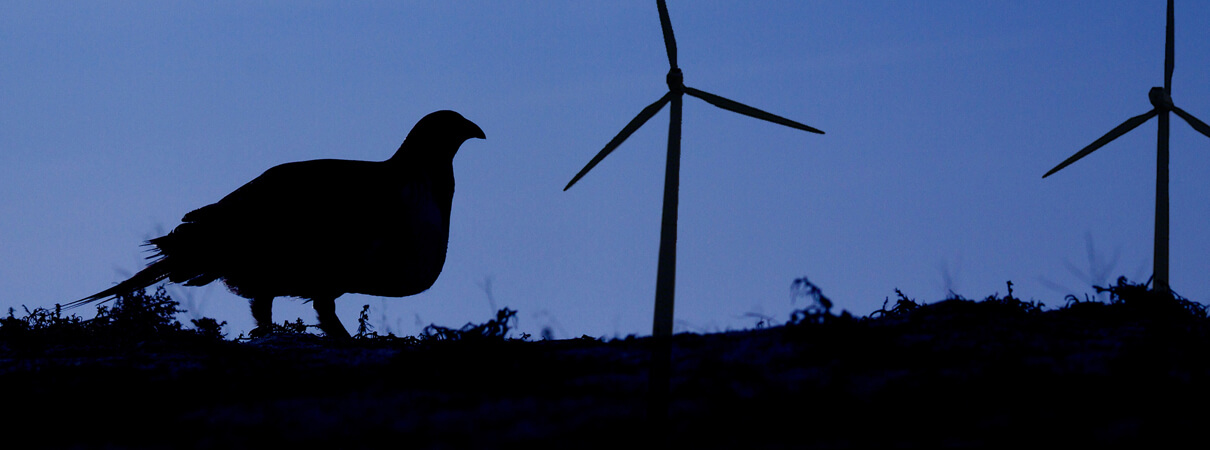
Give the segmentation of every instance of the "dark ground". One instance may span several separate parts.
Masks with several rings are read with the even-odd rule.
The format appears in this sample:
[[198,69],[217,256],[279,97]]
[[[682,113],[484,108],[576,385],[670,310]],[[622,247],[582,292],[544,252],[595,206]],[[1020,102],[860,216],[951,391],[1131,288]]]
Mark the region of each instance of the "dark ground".
[[232,342],[175,329],[140,335],[66,327],[76,331],[53,333],[10,318],[0,330],[0,384],[4,390],[4,447],[29,441],[43,447],[333,448],[647,448],[662,440],[667,448],[968,448],[1007,447],[1130,448],[1201,444],[1210,414],[1210,320],[1199,306],[1145,296],[1108,303],[1084,302],[1046,310],[1008,296],[976,302],[958,299],[923,305],[906,300],[864,319],[833,315],[818,308],[800,313],[788,325],[740,332],[675,336],[669,421],[654,428],[648,418],[648,369],[652,339],[539,341],[470,336],[424,339],[358,339],[338,343],[308,334],[280,334],[259,340]]

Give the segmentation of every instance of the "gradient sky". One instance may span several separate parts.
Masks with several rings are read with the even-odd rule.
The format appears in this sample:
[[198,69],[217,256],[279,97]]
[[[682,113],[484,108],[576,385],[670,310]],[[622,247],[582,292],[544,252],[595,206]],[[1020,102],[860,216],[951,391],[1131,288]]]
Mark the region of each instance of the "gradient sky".
[[[378,330],[412,335],[429,323],[452,326],[489,319],[495,306],[518,309],[520,330],[536,334],[549,327],[557,338],[651,333],[668,112],[663,111],[568,192],[562,187],[639,110],[664,93],[667,67],[655,2],[303,2],[113,2],[5,1],[0,10],[0,307],[49,306],[94,294],[144,266],[141,242],[172,229],[185,213],[215,201],[277,163],[322,158],[381,160],[390,156],[416,121],[433,110],[454,109],[484,128],[488,139],[468,141],[454,161],[457,180],[448,261],[432,290],[404,299],[347,295],[338,300],[338,314],[351,330],[362,304],[369,304]],[[950,291],[975,299],[1004,290],[1010,279],[1018,296],[1054,305],[1123,274],[1141,282],[1151,276],[1156,126],[1155,119],[1045,181],[1040,175],[1126,119],[1149,110],[1148,89],[1163,83],[1164,1],[806,1],[730,2],[669,0],[686,84],[824,129],[821,137],[722,111],[694,98],[685,98],[676,315],[678,331],[708,332],[752,327],[760,314],[782,322],[803,302],[791,303],[791,281],[806,276],[842,309],[864,316],[898,289],[925,302],[940,300]],[[1210,303],[1210,176],[1210,142],[1174,116],[1172,124],[1172,289],[1195,301]],[[1179,1],[1176,6],[1175,103],[1206,121],[1210,114],[1210,2]],[[225,320],[231,337],[253,326],[246,302],[218,285],[170,290],[194,314]],[[278,300],[274,320],[315,319],[301,300]]]

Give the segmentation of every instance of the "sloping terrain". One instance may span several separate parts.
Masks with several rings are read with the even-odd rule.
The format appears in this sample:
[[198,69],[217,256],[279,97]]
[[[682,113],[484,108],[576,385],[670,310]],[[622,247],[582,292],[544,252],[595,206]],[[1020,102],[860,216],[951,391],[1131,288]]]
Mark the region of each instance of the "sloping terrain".
[[418,338],[365,338],[338,343],[311,334],[283,332],[260,340],[233,342],[162,322],[142,328],[114,319],[90,326],[64,319],[8,318],[0,329],[0,384],[4,389],[6,439],[52,447],[292,448],[335,447],[472,448],[645,447],[662,442],[675,448],[979,448],[1013,446],[1131,447],[1199,442],[1210,402],[1210,324],[1201,305],[1165,297],[1122,283],[1110,303],[1076,302],[1051,310],[1010,296],[976,301],[953,299],[922,305],[904,297],[893,307],[862,318],[831,314],[822,306],[797,313],[787,325],[739,332],[676,336],[672,343],[671,391],[666,421],[649,420],[649,367],[654,340],[644,339],[537,341],[506,338],[508,314],[474,329],[438,330]]

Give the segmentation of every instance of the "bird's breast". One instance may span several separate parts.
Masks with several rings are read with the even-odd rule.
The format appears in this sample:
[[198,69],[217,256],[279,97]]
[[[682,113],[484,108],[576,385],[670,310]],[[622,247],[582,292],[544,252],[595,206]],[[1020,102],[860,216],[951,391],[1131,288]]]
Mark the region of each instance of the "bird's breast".
[[436,281],[444,265],[449,235],[448,211],[424,186],[408,185],[399,187],[393,200],[382,205],[384,221],[376,226],[380,231],[372,235],[360,258],[359,281],[355,284],[362,287],[357,292],[366,294],[397,297],[416,294],[427,289]]

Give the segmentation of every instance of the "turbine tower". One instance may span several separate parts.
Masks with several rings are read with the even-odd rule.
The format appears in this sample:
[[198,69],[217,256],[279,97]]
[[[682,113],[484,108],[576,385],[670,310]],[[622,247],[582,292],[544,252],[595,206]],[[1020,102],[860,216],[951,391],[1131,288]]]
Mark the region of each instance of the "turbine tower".
[[677,64],[677,53],[675,40],[665,0],[657,0],[664,41],[670,66],[666,79],[669,91],[658,100],[646,107],[633,119],[578,173],[574,176],[564,189],[565,192],[667,104],[671,103],[670,121],[657,275],[653,336],[658,337],[672,336],[674,297],[680,146],[683,94],[689,94],[720,108],[778,124],[814,133],[823,134],[820,130],[737,102],[684,85],[682,73]]
[[1153,290],[1163,294],[1170,293],[1169,278],[1169,124],[1169,112],[1174,113],[1183,119],[1199,132],[1210,138],[1210,126],[1175,105],[1171,97],[1171,83],[1174,66],[1174,11],[1173,0],[1167,0],[1167,10],[1164,87],[1152,87],[1147,96],[1154,108],[1147,112],[1129,119],[1053,168],[1042,177],[1045,178],[1071,164],[1137,127],[1153,117],[1158,117],[1157,160],[1156,201],[1153,270]]

